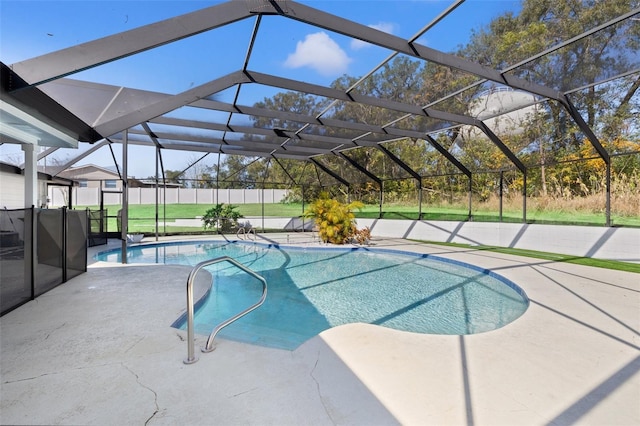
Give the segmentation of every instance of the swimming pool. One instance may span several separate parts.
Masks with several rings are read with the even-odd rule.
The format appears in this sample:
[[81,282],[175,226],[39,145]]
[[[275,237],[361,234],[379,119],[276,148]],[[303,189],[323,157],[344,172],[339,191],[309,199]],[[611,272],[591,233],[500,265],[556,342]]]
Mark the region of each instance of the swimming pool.
[[[128,248],[128,263],[157,263],[195,265],[201,261],[222,256],[232,257],[263,276],[268,282],[268,298],[261,307],[222,330],[218,335],[229,339],[285,349],[293,349],[325,329],[347,323],[364,322],[406,331],[433,334],[475,334],[500,328],[521,316],[528,307],[528,300],[524,292],[515,284],[489,271],[442,258],[384,249],[358,248],[297,247],[268,244],[218,241],[194,241],[133,246]],[[212,288],[196,311],[194,321],[196,333],[208,335],[216,324],[256,302],[261,293],[261,283],[226,262],[205,268],[214,276]],[[121,262],[120,249],[97,254],[96,260]],[[184,328],[185,319],[181,318],[173,326]]]

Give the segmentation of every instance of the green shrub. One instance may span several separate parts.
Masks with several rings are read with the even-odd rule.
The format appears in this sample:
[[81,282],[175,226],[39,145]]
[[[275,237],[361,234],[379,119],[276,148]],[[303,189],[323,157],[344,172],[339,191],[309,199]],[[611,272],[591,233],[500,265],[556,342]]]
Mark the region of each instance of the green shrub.
[[238,227],[238,220],[244,216],[235,210],[237,206],[221,203],[222,204],[217,204],[212,208],[207,210],[202,219],[203,223],[204,229],[211,229],[216,228],[222,232],[229,232]]

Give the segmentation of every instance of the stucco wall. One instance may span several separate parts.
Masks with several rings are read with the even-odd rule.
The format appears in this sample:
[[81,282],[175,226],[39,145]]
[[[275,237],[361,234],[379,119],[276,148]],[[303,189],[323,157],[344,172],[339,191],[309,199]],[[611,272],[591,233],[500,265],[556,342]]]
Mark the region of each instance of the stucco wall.
[[1,186],[2,190],[0,192],[0,207],[10,209],[15,209],[24,208],[24,178],[22,175],[2,173],[0,175]]
[[[24,175],[0,171],[0,208],[15,209],[20,209],[31,206],[25,206],[25,196]],[[38,199],[40,203],[46,203],[46,198],[45,194],[46,186],[46,182],[39,180],[38,183]],[[41,205],[36,205],[38,209]]]
[[373,237],[395,237],[431,241],[461,243],[476,245],[488,245],[535,250],[580,256],[627,261],[640,263],[640,228],[618,228],[575,226],[501,223],[427,221],[357,219],[358,227],[370,226]]

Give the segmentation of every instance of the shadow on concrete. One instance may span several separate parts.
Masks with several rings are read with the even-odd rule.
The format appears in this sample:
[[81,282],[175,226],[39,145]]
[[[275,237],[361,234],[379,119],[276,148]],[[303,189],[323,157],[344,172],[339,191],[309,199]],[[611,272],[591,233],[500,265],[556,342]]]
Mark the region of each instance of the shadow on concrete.
[[610,395],[619,388],[634,377],[640,370],[640,356],[638,356],[617,371],[604,381],[564,410],[564,411],[547,423],[549,425],[569,425],[579,423],[581,418],[594,409]]
[[473,426],[474,424],[473,405],[471,395],[470,376],[465,343],[465,336],[460,335],[459,339],[461,366],[461,372],[463,383],[465,407],[466,423],[467,426]]
[[[187,366],[181,362],[186,350],[185,333],[170,328],[169,323],[184,307],[185,282],[190,268],[176,265],[111,265],[104,267],[96,265],[86,273],[73,279],[41,297],[11,312],[2,318],[0,338],[2,389],[0,396],[3,424],[191,424],[195,425],[230,424],[399,424],[398,420],[319,336],[295,353],[225,340],[220,341],[213,353],[202,355],[197,363]],[[204,337],[196,337],[197,343],[204,343]]]

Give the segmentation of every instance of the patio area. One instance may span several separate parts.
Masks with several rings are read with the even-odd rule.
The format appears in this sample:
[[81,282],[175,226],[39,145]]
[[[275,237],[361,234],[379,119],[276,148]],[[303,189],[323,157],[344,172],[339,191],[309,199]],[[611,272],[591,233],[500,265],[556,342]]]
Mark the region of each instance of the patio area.
[[[187,352],[186,332],[169,327],[185,309],[185,283],[191,267],[171,265],[124,265],[90,261],[88,271],[1,318],[1,385],[0,424],[48,424],[153,425],[172,424],[383,425],[394,424],[421,425],[640,425],[640,278],[636,274],[467,249],[424,244],[402,239],[376,238],[373,246],[438,255],[486,268],[518,284],[532,301],[525,315],[499,330],[474,335],[456,336],[424,335],[393,330],[368,324],[350,324],[325,331],[293,351],[278,350],[219,339],[214,353],[198,353],[199,361],[192,365],[182,364]],[[266,234],[267,242],[316,245],[308,234]],[[196,335],[196,347],[203,346],[207,336]],[[92,249],[93,253],[107,249],[103,246]],[[113,241],[110,246],[119,247],[121,241]]]

